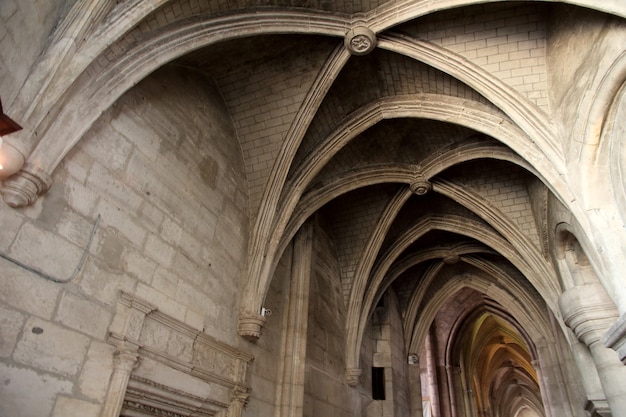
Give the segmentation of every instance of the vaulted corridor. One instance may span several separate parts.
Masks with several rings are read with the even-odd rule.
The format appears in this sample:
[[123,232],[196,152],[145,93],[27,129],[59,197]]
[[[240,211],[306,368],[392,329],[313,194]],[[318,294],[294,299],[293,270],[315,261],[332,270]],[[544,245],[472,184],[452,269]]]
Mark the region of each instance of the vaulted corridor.
[[626,191],[624,176],[626,169],[626,4],[620,0],[524,1],[430,0],[241,0],[56,0],[45,2],[2,0],[0,7],[0,94],[3,114],[0,144],[0,382],[0,416],[173,417],[186,416],[541,417],[626,416]]

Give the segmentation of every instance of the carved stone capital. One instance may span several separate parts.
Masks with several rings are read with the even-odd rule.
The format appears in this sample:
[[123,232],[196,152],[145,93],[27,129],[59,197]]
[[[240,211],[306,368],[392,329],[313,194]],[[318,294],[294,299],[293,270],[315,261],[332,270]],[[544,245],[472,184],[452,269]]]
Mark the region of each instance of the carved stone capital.
[[238,321],[238,334],[249,341],[253,342],[259,339],[261,335],[262,329],[265,323],[266,319],[265,317],[259,314],[240,314]]
[[351,54],[359,56],[365,55],[371,52],[376,46],[377,41],[375,33],[365,26],[356,26],[347,33],[345,37],[344,44]]
[[231,402],[236,402],[241,405],[244,406],[246,405],[248,398],[250,394],[250,390],[248,387],[240,386],[235,386],[231,391]]
[[135,349],[123,349],[115,352],[114,357],[114,370],[129,373],[138,365],[139,359],[139,352]]
[[345,381],[349,386],[353,387],[357,386],[360,382],[360,378],[362,374],[362,369],[358,368],[350,368],[345,370]]
[[1,193],[5,203],[12,207],[22,207],[32,205],[40,195],[44,194],[50,187],[52,182],[50,175],[30,164],[26,164],[21,171],[4,181]]
[[620,359],[625,366],[626,364],[626,314],[623,314],[609,329],[603,337],[602,342],[606,347],[615,350],[618,354]]
[[600,341],[602,337],[617,318],[615,308],[602,286],[598,283],[596,284],[589,284],[572,287],[562,294],[559,299],[559,304],[565,324],[574,331],[578,339],[588,346]]

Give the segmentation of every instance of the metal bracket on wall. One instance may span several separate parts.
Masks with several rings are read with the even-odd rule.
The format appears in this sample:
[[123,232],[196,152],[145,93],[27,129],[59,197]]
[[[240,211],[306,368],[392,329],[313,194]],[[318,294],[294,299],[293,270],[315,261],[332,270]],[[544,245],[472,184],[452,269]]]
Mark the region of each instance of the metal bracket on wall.
[[44,279],[57,283],[67,283],[73,280],[77,275],[83,266],[94,236],[101,217],[102,216],[98,215],[95,222],[89,237],[89,239],[84,249],[78,264],[71,276],[65,279],[60,279],[49,275],[37,269],[27,265],[5,254],[0,252],[0,257],[5,259],[26,270]]

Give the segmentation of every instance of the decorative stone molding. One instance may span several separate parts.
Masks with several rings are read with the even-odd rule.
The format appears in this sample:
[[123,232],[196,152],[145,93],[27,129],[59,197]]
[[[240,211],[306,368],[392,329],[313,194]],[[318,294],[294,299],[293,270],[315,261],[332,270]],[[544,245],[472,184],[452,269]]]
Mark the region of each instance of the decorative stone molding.
[[356,26],[347,33],[345,37],[344,43],[346,47],[352,55],[360,56],[368,54],[376,47],[377,42],[375,32],[364,26]]
[[52,183],[50,175],[42,171],[31,164],[27,164],[17,173],[4,181],[1,193],[5,203],[12,207],[22,207],[32,205],[40,195],[44,194],[50,187]]
[[345,381],[349,386],[353,387],[357,386],[360,382],[360,378],[362,374],[362,370],[359,368],[350,368],[345,370]]
[[108,342],[117,347],[114,372],[105,404],[104,417],[117,417],[121,411],[139,415],[145,414],[174,417],[209,416],[240,417],[251,389],[245,384],[248,365],[254,360],[253,356],[213,339],[208,335],[159,311],[153,305],[123,292],[118,303],[117,313],[113,321]]
[[253,342],[259,339],[261,335],[262,329],[264,325],[266,320],[265,316],[258,314],[251,314],[247,315],[241,314],[238,320],[238,334],[249,341]]
[[603,337],[602,342],[606,347],[617,351],[620,359],[623,364],[626,365],[626,314],[623,314],[609,329]]

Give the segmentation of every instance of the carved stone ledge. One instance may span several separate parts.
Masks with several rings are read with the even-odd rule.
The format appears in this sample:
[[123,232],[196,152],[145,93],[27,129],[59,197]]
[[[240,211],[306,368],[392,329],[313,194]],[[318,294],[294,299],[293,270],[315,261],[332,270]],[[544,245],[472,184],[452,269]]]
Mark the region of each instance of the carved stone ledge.
[[352,55],[360,56],[368,54],[375,48],[377,43],[376,36],[370,29],[364,26],[356,26],[347,33],[345,37],[344,44]]
[[263,326],[264,326],[266,319],[265,317],[258,314],[251,314],[247,315],[241,314],[238,320],[238,334],[242,337],[249,341],[254,342],[260,338]]
[[7,205],[14,208],[32,205],[40,195],[44,194],[50,187],[52,183],[50,175],[27,163],[21,171],[4,181],[1,192],[3,199]]
[[620,359],[625,366],[626,364],[626,314],[623,314],[609,329],[603,337],[602,342],[606,347],[615,350],[618,354]]
[[360,378],[362,374],[362,369],[358,368],[350,368],[345,370],[345,381],[349,386],[353,387],[357,386],[360,382]]

